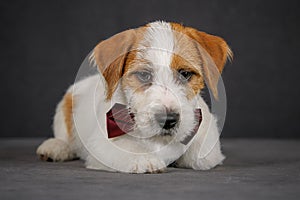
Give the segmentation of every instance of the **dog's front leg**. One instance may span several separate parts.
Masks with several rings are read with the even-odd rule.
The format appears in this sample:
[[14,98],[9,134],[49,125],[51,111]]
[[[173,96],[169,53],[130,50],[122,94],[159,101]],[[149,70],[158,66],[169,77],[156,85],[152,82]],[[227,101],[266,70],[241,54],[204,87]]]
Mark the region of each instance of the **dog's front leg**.
[[205,123],[200,127],[200,131],[196,135],[187,151],[176,161],[178,167],[188,168],[192,168],[196,170],[207,170],[212,168],[217,165],[221,164],[225,157],[222,153],[219,138],[220,135],[217,126],[217,122],[214,116],[210,114],[208,118],[204,119],[203,123]]
[[111,171],[117,171],[129,173],[160,173],[165,171],[166,165],[164,162],[154,156],[146,155],[142,156],[142,155],[138,156],[131,156],[124,158],[111,158],[112,163],[111,166],[107,166],[103,164],[98,160],[92,156],[88,156],[85,163],[87,168],[100,170]]
[[[164,171],[166,167],[166,163],[160,157],[153,153],[146,147],[152,144],[146,144],[138,139],[133,139],[131,136],[125,135],[114,139],[111,141],[111,145],[107,146],[109,148],[104,148],[97,142],[100,140],[90,140],[88,143],[90,149],[93,149],[93,153],[88,155],[85,159],[87,168],[110,171],[117,171],[129,173],[159,173]],[[101,156],[96,157],[92,155],[101,155]],[[104,151],[106,153],[100,153]]]

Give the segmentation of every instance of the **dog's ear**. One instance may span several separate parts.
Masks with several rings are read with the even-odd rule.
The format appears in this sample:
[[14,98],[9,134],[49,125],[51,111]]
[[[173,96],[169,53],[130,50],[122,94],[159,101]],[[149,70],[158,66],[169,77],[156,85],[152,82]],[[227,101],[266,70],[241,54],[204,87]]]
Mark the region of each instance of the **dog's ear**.
[[126,60],[128,54],[130,50],[133,45],[136,38],[136,32],[133,28],[122,32],[113,36],[108,39],[101,42],[95,47],[91,58],[95,63],[105,79],[107,84],[107,88],[106,99],[110,100],[117,86],[119,81],[123,74],[123,70]]
[[[200,49],[200,52],[205,60],[203,64],[203,70],[207,85],[209,86],[215,98],[218,99],[218,95],[217,86],[220,75],[228,58],[231,60],[233,56],[233,54],[226,42],[220,37],[214,36],[197,30],[192,28],[186,27],[187,33],[190,37],[198,42],[203,49]],[[209,55],[204,55],[208,53]],[[209,56],[212,58],[210,60]]]

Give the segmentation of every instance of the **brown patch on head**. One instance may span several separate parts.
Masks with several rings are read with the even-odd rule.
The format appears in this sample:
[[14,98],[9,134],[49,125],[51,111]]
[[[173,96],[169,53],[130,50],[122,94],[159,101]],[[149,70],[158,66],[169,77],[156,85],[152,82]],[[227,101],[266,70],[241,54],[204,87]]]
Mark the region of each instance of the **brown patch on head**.
[[128,61],[125,66],[124,74],[122,84],[122,88],[129,87],[135,92],[139,93],[144,91],[151,86],[151,83],[142,83],[137,77],[137,72],[148,71],[146,72],[151,72],[152,70],[149,66],[149,62],[143,59],[137,59],[136,56],[137,51],[133,51],[131,55],[129,55],[129,57]]
[[63,99],[63,110],[65,122],[66,127],[68,136],[71,137],[72,137],[73,124],[73,120],[72,116],[73,112],[73,97],[71,93],[66,93]]
[[187,83],[186,83],[191,90],[188,90],[188,94],[187,95],[188,99],[190,99],[196,95],[200,92],[200,90],[204,88],[204,81],[202,76],[201,75],[199,70],[189,62],[180,56],[176,54],[173,54],[172,59],[171,66],[170,66],[176,74],[175,75],[175,76],[179,76],[179,71],[182,70],[183,70],[194,73],[193,74],[193,75]]
[[170,23],[171,26],[173,30],[174,30],[181,33],[185,33],[186,32],[185,28],[182,24],[176,23]]
[[106,96],[107,94],[106,100],[110,100],[117,86],[120,79],[123,75],[128,69],[130,64],[135,57],[135,53],[134,50],[136,47],[137,42],[141,39],[143,30],[146,28],[142,27],[140,28],[127,30],[115,35],[110,38],[99,43],[95,48],[93,53],[93,57],[100,71],[104,77],[106,81],[107,85],[107,91]]
[[[223,69],[228,57],[232,59],[232,53],[226,42],[222,38],[205,33],[189,27],[185,27],[182,25],[175,23],[170,23],[174,31],[179,34],[174,34],[179,42],[180,35],[186,35],[194,40],[188,43],[194,43],[198,51],[200,57],[201,55],[203,64],[202,68],[205,78],[207,84],[212,91],[215,98],[218,98],[217,85],[220,74]],[[211,57],[216,67],[214,67],[210,60],[209,56]],[[197,44],[201,44],[200,48]],[[206,51],[205,53],[203,49]]]

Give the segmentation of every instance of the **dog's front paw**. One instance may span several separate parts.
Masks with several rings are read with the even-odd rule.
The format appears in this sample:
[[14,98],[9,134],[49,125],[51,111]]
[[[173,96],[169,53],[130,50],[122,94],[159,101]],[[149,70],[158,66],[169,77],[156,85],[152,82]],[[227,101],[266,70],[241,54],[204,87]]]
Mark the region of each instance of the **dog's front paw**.
[[141,157],[134,160],[134,161],[130,163],[127,172],[132,173],[160,173],[164,172],[166,168],[166,164],[160,160],[154,157]]
[[74,159],[76,155],[74,154],[67,143],[59,139],[55,138],[51,138],[43,142],[38,148],[36,152],[40,159],[46,161],[55,161],[55,162],[59,161],[63,161],[70,160]]
[[196,170],[208,170],[222,164],[225,157],[220,151],[218,154],[208,155],[210,156],[205,157],[201,157],[196,160],[192,165],[192,168]]
[[221,165],[225,157],[221,152],[220,148],[216,148],[214,149],[206,155],[199,155],[199,153],[191,152],[188,153],[190,154],[186,154],[176,161],[176,167],[187,168],[191,168],[195,170],[208,170],[213,168],[217,166],[217,165]]

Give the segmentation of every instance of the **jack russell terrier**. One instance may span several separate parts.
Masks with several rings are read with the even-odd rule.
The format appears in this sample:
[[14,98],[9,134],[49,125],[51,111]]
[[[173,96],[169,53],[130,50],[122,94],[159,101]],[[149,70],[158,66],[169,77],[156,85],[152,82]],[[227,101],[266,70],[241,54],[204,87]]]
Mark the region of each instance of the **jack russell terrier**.
[[134,173],[156,173],[164,171],[169,164],[174,163],[177,167],[190,168],[197,170],[207,170],[221,164],[225,157],[222,153],[219,140],[220,132],[217,126],[217,119],[212,113],[200,94],[207,85],[214,99],[218,99],[217,84],[224,66],[228,58],[232,58],[232,53],[226,42],[222,38],[208,34],[180,24],[157,21],[135,29],[127,30],[99,43],[93,50],[90,56],[90,63],[98,69],[99,73],[85,78],[75,83],[70,87],[57,107],[53,123],[54,137],[43,142],[37,149],[37,153],[42,160],[55,161],[67,161],[78,157],[84,160],[87,167],[101,170]]

